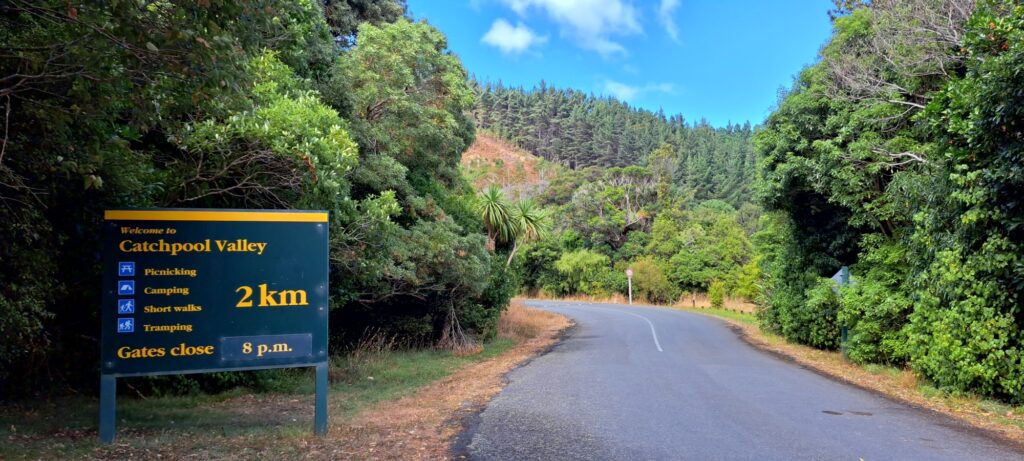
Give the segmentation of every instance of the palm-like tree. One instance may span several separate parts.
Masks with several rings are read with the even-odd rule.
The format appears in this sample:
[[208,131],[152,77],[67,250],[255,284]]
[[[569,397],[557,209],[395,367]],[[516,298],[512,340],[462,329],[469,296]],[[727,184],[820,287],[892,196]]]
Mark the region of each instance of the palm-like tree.
[[531,199],[524,199],[514,206],[513,214],[515,231],[515,239],[513,243],[513,248],[507,261],[506,266],[510,265],[520,243],[538,240],[544,238],[547,234],[550,227],[549,215]]
[[516,234],[517,221],[511,212],[502,192],[496,185],[492,185],[478,195],[476,204],[477,212],[482,219],[488,235],[488,246],[492,248],[496,241],[506,242],[515,238]]
[[513,258],[521,243],[538,240],[546,236],[550,227],[548,214],[532,200],[526,199],[518,202],[511,206],[506,202],[502,190],[494,184],[478,194],[476,204],[476,210],[483,221],[488,234],[488,248],[493,251],[495,242],[512,242],[513,246],[505,266],[510,265]]

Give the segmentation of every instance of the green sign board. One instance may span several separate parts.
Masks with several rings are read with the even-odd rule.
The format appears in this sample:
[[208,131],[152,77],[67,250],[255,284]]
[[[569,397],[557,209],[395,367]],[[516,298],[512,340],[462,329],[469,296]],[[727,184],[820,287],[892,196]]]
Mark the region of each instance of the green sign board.
[[[321,367],[326,382],[328,298],[328,213],[317,211],[158,209],[154,210],[108,210],[105,214],[101,357],[101,384],[109,383],[111,390],[101,385],[101,395],[112,391],[118,377],[310,366],[318,367],[318,405]],[[109,421],[109,434],[103,434],[104,418],[101,408],[101,439],[113,440],[113,420]]]

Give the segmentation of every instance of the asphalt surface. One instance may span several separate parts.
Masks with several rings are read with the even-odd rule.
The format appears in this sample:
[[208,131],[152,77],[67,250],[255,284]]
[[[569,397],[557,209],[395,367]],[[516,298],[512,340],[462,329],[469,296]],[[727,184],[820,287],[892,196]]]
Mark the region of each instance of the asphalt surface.
[[529,305],[564,314],[578,322],[567,338],[548,353],[509,373],[507,387],[493,400],[461,438],[470,459],[487,460],[659,460],[663,459],[708,460],[1024,460],[1024,454],[1019,449],[937,414],[907,406],[827,378],[749,346],[719,320],[692,313],[663,309],[596,304],[530,301]]

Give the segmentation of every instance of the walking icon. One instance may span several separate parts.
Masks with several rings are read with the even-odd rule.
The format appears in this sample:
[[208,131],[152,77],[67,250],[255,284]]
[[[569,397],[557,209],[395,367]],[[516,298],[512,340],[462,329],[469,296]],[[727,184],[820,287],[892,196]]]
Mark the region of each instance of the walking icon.
[[118,318],[117,331],[119,333],[132,333],[134,330],[134,318]]
[[135,282],[132,280],[119,280],[118,285],[118,295],[133,295],[135,292]]
[[134,299],[118,299],[118,314],[134,314],[135,310]]
[[120,276],[124,276],[131,277],[135,275],[135,262],[119,262],[119,267],[118,271]]

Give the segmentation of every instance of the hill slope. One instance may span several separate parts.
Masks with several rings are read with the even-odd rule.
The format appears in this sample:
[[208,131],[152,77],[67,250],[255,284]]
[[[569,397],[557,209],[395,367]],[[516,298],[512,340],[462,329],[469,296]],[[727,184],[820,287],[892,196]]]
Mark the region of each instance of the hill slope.
[[535,88],[506,87],[499,83],[471,81],[478,98],[471,114],[477,127],[510,142],[543,159],[574,169],[581,169],[592,166],[617,167],[646,164],[650,155],[660,148],[669,149],[665,160],[671,164],[675,185],[691,192],[696,200],[722,199],[737,207],[751,198],[750,186],[755,175],[756,156],[749,142],[755,130],[749,123],[715,127],[703,120],[691,124],[680,115],[666,116],[662,111],[652,112],[609,97],[600,97],[572,89],[558,89],[542,83]]
[[559,172],[560,166],[546,161],[486,131],[481,130],[477,134],[475,141],[463,155],[461,161],[463,171],[477,189],[482,189],[494,184],[502,188],[508,196],[514,199],[532,197],[542,192]]

